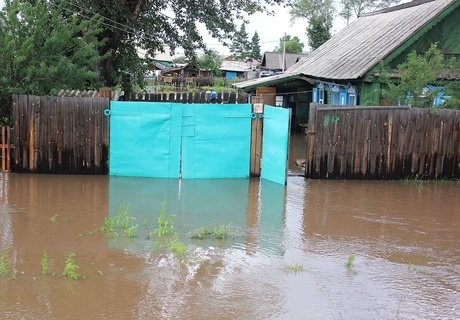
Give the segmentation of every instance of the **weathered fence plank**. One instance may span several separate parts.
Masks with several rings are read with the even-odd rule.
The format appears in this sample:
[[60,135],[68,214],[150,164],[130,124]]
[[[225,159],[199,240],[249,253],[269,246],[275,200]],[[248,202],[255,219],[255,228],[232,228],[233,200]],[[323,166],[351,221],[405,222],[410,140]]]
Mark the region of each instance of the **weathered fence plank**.
[[346,107],[328,106],[311,104],[309,117],[306,159],[306,176],[316,178],[343,178],[376,179],[407,178],[419,177],[436,179],[441,178],[460,178],[460,111],[450,110],[411,109],[403,107]]
[[14,142],[14,159],[13,168],[15,172],[65,173],[88,174],[106,174],[108,170],[107,160],[108,156],[108,117],[104,117],[104,109],[109,108],[109,99],[101,97],[42,97],[22,95],[13,95],[13,122],[15,135]]

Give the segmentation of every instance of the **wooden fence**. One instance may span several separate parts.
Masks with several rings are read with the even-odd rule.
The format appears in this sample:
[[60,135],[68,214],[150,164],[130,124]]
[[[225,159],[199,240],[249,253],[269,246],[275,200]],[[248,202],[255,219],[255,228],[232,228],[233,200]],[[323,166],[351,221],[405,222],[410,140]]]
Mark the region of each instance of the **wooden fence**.
[[217,93],[217,99],[213,102],[211,101],[210,96],[210,92],[203,92],[188,92],[156,93],[151,94],[147,93],[132,94],[131,96],[121,98],[118,100],[135,101],[167,102],[176,103],[227,103],[231,104],[238,103],[248,103],[248,95],[244,93],[235,93],[221,92]]
[[109,107],[109,98],[77,97],[43,97],[23,95],[13,95],[13,116],[14,136],[13,141],[14,145],[12,169],[17,172],[62,173],[93,174],[106,174],[108,170],[108,150],[109,136],[108,117],[104,117],[104,110]]
[[1,168],[1,172],[9,172],[11,168],[10,169],[11,157],[11,152],[14,148],[14,147],[11,143],[11,129],[12,128],[3,126],[1,127],[0,128],[0,146]]
[[422,109],[413,109],[398,107],[358,107],[330,106],[311,104],[307,132],[308,136],[307,141],[306,176],[314,178],[357,178],[361,179],[426,178],[434,179],[445,178],[460,178],[460,111],[452,110]]

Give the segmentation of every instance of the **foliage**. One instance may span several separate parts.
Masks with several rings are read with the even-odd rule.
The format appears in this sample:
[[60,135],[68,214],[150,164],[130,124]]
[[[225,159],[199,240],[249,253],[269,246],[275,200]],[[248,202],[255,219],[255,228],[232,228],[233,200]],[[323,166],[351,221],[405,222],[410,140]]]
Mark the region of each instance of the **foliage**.
[[64,17],[65,9],[64,5],[55,5],[46,1],[20,1],[14,0],[5,2],[5,6],[0,13],[0,60],[2,64],[0,71],[0,90],[1,94],[24,93],[42,95],[57,93],[61,89],[84,89],[95,88],[99,86],[99,72],[97,66],[100,60],[98,50],[102,44],[97,38],[100,32],[98,15],[88,19],[79,19],[72,15]]
[[296,264],[292,264],[294,265],[289,265],[285,266],[283,270],[287,273],[297,273],[302,272],[304,271],[304,267],[302,265]]
[[208,227],[204,226],[206,227],[202,227],[190,233],[190,237],[191,239],[202,240],[209,238],[211,235],[212,234],[208,228]]
[[310,46],[313,50],[317,48],[325,42],[331,37],[331,31],[333,23],[335,8],[333,0],[294,0],[290,13],[292,20],[301,19],[306,19],[308,24],[306,30]]
[[190,59],[194,56],[197,49],[207,48],[198,29],[204,27],[213,38],[220,39],[231,39],[237,30],[234,22],[244,20],[244,16],[253,14],[257,12],[267,12],[267,5],[280,4],[286,0],[231,0],[221,1],[169,0],[148,1],[144,0],[120,1],[102,0],[98,1],[86,0],[50,0],[56,3],[66,3],[69,16],[77,16],[82,19],[99,14],[103,19],[103,32],[97,36],[99,40],[108,39],[100,49],[100,56],[105,58],[100,65],[102,77],[106,86],[122,85],[125,91],[136,82],[142,81],[144,61],[137,56],[137,48],[146,50],[148,59],[154,56],[155,52],[162,51],[168,47],[173,51],[179,47],[183,48],[186,56]]
[[280,41],[279,46],[275,48],[276,53],[277,52],[296,53],[302,53],[304,46],[304,44],[300,42],[300,40],[297,36],[291,37],[290,35],[284,34],[280,39]]
[[173,220],[175,216],[176,215],[166,215],[167,207],[166,203],[163,203],[158,219],[158,223],[157,227],[154,231],[153,234],[158,237],[162,237],[170,235],[174,233],[174,227]]
[[368,12],[389,7],[396,4],[400,2],[400,0],[342,0],[340,1],[342,9],[339,13],[340,16],[347,20],[347,25],[350,19],[354,14],[357,18],[362,12]]
[[4,278],[8,276],[10,272],[10,266],[9,268],[10,262],[10,250],[11,249],[8,248],[0,250],[0,278]]
[[[424,54],[418,54],[414,51],[408,54],[407,61],[397,66],[397,74],[398,78],[396,82],[392,78],[388,67],[381,66],[381,73],[380,78],[385,87],[382,91],[382,96],[386,99],[388,103],[394,104],[409,105],[413,107],[433,107],[433,101],[440,92],[442,87],[445,95],[454,94],[452,86],[443,84],[440,78],[443,73],[450,72],[449,69],[454,68],[455,64],[452,60],[445,63],[444,56],[435,42]],[[436,86],[437,90],[426,90],[427,83]],[[447,102],[449,105],[458,102],[458,98],[453,97],[452,100]]]
[[222,60],[219,54],[216,50],[211,49],[205,51],[204,55],[198,58],[198,64],[200,68],[206,70],[210,70],[214,76],[220,76],[221,72],[220,68],[222,63]]
[[183,64],[187,63],[188,60],[187,59],[185,56],[180,56],[175,58],[174,57],[173,62],[179,64]]
[[215,227],[213,231],[213,236],[214,234],[215,239],[219,240],[223,240],[227,239],[230,235],[230,226],[226,225],[219,225]]
[[230,51],[233,55],[235,59],[236,60],[240,60],[244,61],[245,60],[250,56],[251,52],[251,44],[248,39],[248,34],[246,30],[246,25],[244,22],[240,27],[239,31],[236,32],[232,43],[230,47]]
[[260,38],[257,31],[255,31],[253,36],[251,40],[251,49],[249,57],[252,59],[255,59],[260,60],[261,58],[261,53]]
[[349,256],[345,265],[345,267],[349,270],[353,269],[354,267],[355,255],[349,255]]
[[78,280],[82,277],[81,276],[78,272],[79,267],[76,263],[75,259],[76,255],[75,253],[69,253],[67,256],[64,270],[62,274],[62,276],[64,276],[70,280]]
[[45,249],[41,258],[41,270],[43,274],[44,274],[48,273],[49,269],[49,257],[46,251]]
[[116,216],[109,217],[105,217],[104,222],[99,228],[99,231],[104,233],[112,237],[117,237],[120,232],[130,239],[136,237],[137,224],[134,224],[136,218],[129,215],[129,205],[125,206],[122,202],[118,208],[118,212]]
[[308,42],[311,49],[314,50],[321,46],[324,43],[332,37],[331,32],[330,31],[332,27],[332,20],[328,19],[323,16],[316,17],[312,17],[309,24],[307,28]]
[[170,241],[169,242],[169,247],[171,251],[172,252],[177,256],[181,256],[185,254],[187,250],[187,248],[185,244],[176,238],[175,238]]

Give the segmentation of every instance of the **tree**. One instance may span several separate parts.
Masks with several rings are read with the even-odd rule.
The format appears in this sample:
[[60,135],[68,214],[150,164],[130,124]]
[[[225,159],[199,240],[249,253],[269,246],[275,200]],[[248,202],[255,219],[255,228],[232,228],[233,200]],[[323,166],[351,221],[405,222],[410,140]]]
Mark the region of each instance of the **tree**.
[[373,11],[389,7],[400,2],[400,0],[341,0],[342,9],[339,14],[347,20],[347,25],[354,12],[357,18],[361,13],[366,12]]
[[260,39],[258,34],[256,30],[251,40],[251,47],[250,58],[260,60],[261,58],[261,54]]
[[222,59],[216,50],[211,49],[205,51],[205,54],[198,58],[198,64],[201,69],[210,70],[214,76],[220,76],[221,72],[220,68],[222,63]]
[[[92,89],[100,87],[98,65],[100,58],[98,50],[102,44],[96,39],[100,31],[97,17],[87,20],[77,19],[73,14],[64,19],[62,15],[63,7],[53,5],[45,1],[25,2],[13,0],[5,2],[5,6],[0,12],[0,59],[1,63],[0,72],[0,100],[3,106],[9,105],[8,101],[11,93],[23,93],[41,95],[55,94],[61,89]],[[3,113],[0,118],[4,118],[8,110],[3,109]]]
[[328,19],[323,16],[315,16],[310,19],[310,22],[307,28],[308,40],[309,46],[314,50],[316,49],[324,43],[331,38],[331,33],[330,31],[332,27],[332,20]]
[[248,39],[248,32],[247,34],[245,23],[243,23],[240,27],[239,31],[234,36],[232,44],[230,48],[230,51],[234,56],[236,60],[244,60],[248,58],[250,56],[251,52],[251,45]]
[[309,44],[312,49],[315,49],[328,40],[331,36],[331,30],[332,28],[335,10],[333,0],[294,0],[290,14],[293,21],[297,19],[306,19],[308,24],[306,30],[309,40]]
[[[394,104],[410,105],[414,107],[433,107],[433,101],[437,95],[444,93],[444,95],[453,95],[456,88],[449,84],[443,83],[442,79],[443,75],[458,72],[458,66],[455,60],[451,60],[446,63],[443,54],[438,48],[437,44],[432,44],[430,48],[423,54],[418,54],[414,51],[408,54],[407,61],[399,65],[398,64],[396,73],[397,77],[396,81],[391,78],[388,68],[383,66],[380,78],[386,88],[382,90],[382,95],[389,103]],[[454,96],[447,103],[449,106],[453,101],[459,108],[458,99]],[[427,84],[435,85],[436,90],[427,90]]]
[[302,53],[304,46],[304,44],[300,42],[300,39],[296,36],[295,35],[292,39],[290,35],[285,34],[284,36],[280,38],[280,42],[278,47],[274,48],[276,52],[297,53]]
[[96,1],[90,0],[49,0],[66,3],[68,11],[79,15],[82,19],[98,13],[103,19],[103,32],[99,35],[99,39],[107,39],[100,51],[100,55],[106,58],[100,64],[102,77],[106,85],[112,86],[121,83],[125,88],[134,81],[140,81],[142,77],[142,63],[137,54],[137,48],[145,49],[150,55],[166,46],[173,50],[182,46],[188,59],[196,55],[196,50],[207,48],[198,29],[199,26],[204,26],[212,37],[219,39],[231,39],[236,31],[235,21],[243,21],[246,14],[250,15],[256,12],[266,12],[269,5],[282,3],[286,0],[232,0],[220,1],[172,0],[121,0],[117,1],[107,0]]

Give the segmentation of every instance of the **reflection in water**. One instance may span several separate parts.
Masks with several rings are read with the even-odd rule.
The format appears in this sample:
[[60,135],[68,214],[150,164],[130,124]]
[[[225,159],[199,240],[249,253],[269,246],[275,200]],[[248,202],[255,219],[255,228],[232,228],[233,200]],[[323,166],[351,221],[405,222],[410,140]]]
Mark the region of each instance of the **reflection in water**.
[[[11,273],[7,279],[0,279],[0,319],[64,319],[77,317],[87,319],[377,319],[460,319],[460,310],[457,305],[460,297],[460,235],[459,198],[460,184],[452,183],[405,184],[401,182],[366,181],[317,181],[290,176],[287,187],[261,180],[183,180],[87,176],[27,175],[14,174],[0,176],[0,250],[9,247],[11,252]],[[148,234],[155,227],[163,203],[167,203],[167,213],[175,215],[174,224],[178,238],[187,244],[187,253],[181,257],[174,256],[167,248],[158,249]],[[110,238],[97,231],[106,216],[116,216],[121,204],[129,206],[129,214],[135,217],[138,230],[137,238]],[[228,240],[191,240],[188,233],[202,226],[213,227],[220,224],[231,225],[232,235]],[[75,251],[83,280],[72,282],[61,277],[66,254]],[[40,269],[40,258],[45,248],[50,257],[50,274],[42,275]],[[301,265],[305,271],[292,274],[284,270],[288,265]],[[353,267],[347,271],[345,263],[350,254],[357,256]]]

